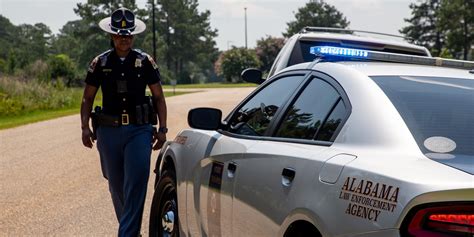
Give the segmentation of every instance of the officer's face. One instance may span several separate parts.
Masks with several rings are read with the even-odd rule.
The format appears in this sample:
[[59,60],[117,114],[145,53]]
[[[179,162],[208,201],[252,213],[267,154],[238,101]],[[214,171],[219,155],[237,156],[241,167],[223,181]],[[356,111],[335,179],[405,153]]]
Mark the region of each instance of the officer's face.
[[115,49],[121,51],[127,51],[131,49],[132,48],[133,40],[133,35],[117,35],[113,34],[112,37],[112,39],[114,43]]

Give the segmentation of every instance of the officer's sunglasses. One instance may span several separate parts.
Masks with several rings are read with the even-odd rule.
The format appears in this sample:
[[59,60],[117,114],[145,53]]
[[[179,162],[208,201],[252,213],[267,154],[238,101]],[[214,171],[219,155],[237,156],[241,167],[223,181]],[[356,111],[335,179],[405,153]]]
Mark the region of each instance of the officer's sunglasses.
[[122,20],[126,20],[127,22],[132,23],[134,22],[134,14],[129,11],[122,10],[121,12],[119,11],[114,12],[111,17],[114,22],[121,22]]

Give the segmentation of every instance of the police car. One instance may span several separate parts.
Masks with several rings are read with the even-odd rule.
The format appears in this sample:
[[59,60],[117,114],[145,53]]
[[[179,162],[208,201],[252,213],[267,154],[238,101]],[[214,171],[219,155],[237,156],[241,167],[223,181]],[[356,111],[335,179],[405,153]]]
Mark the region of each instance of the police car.
[[161,150],[155,170],[157,174],[150,220],[150,235],[155,236],[417,236],[474,236],[474,69],[474,62],[442,59],[328,46],[312,46],[307,50],[317,58],[313,62],[298,64],[284,69],[264,82],[221,121],[221,111],[213,108],[197,108],[189,111],[188,122],[191,128],[183,130]]
[[277,56],[269,72],[268,76],[270,77],[279,71],[289,66],[305,62],[310,62],[314,60],[314,55],[310,53],[310,48],[316,46],[327,46],[346,47],[376,51],[423,56],[432,56],[427,48],[395,39],[404,39],[403,37],[384,33],[360,30],[325,27],[304,27],[301,31],[288,39]]

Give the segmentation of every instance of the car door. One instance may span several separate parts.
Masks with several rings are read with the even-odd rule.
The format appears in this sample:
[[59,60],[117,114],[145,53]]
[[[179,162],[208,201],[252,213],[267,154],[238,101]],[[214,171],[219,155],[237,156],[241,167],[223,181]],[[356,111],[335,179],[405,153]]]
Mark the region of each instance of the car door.
[[219,133],[214,133],[210,139],[203,139],[197,147],[207,146],[204,158],[192,172],[193,185],[189,187],[188,195],[193,195],[187,200],[194,200],[192,204],[188,202],[188,206],[193,206],[198,212],[197,218],[189,220],[191,234],[205,236],[231,236],[233,231],[232,220],[233,204],[232,206],[235,173],[238,169],[235,162],[241,159],[244,153],[258,142],[257,138],[264,135],[278,109],[283,106],[290,96],[302,83],[305,74],[299,73],[291,73],[265,84],[249,97],[233,112],[226,128]]
[[232,233],[230,228],[232,211],[232,194],[233,188],[232,169],[232,165],[230,161],[241,158],[242,154],[253,144],[246,142],[236,141],[216,132],[214,132],[200,141],[197,147],[205,147],[204,157],[193,169],[189,178],[192,184],[188,184],[187,201],[187,206],[192,208],[188,208],[187,213],[189,232],[190,236],[230,236]]
[[310,76],[306,81],[301,93],[291,100],[275,121],[274,128],[270,132],[272,136],[259,142],[248,150],[241,159],[234,162],[238,168],[235,177],[233,209],[233,236],[278,236],[281,225],[285,218],[295,207],[295,203],[309,203],[315,198],[308,195],[309,190],[313,190],[318,181],[318,173],[321,169],[325,161],[337,154],[330,146],[340,128],[350,112],[347,101],[345,105],[343,98],[334,85],[316,76]]

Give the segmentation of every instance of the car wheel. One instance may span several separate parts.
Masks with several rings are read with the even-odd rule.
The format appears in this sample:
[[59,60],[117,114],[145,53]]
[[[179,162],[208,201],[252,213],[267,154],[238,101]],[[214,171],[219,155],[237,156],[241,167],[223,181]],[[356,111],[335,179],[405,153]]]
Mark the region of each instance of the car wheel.
[[177,200],[176,183],[174,179],[175,175],[173,171],[169,170],[163,171],[163,173],[158,183],[154,194],[151,208],[149,228],[149,232],[150,236],[165,237],[179,237],[178,205]]

